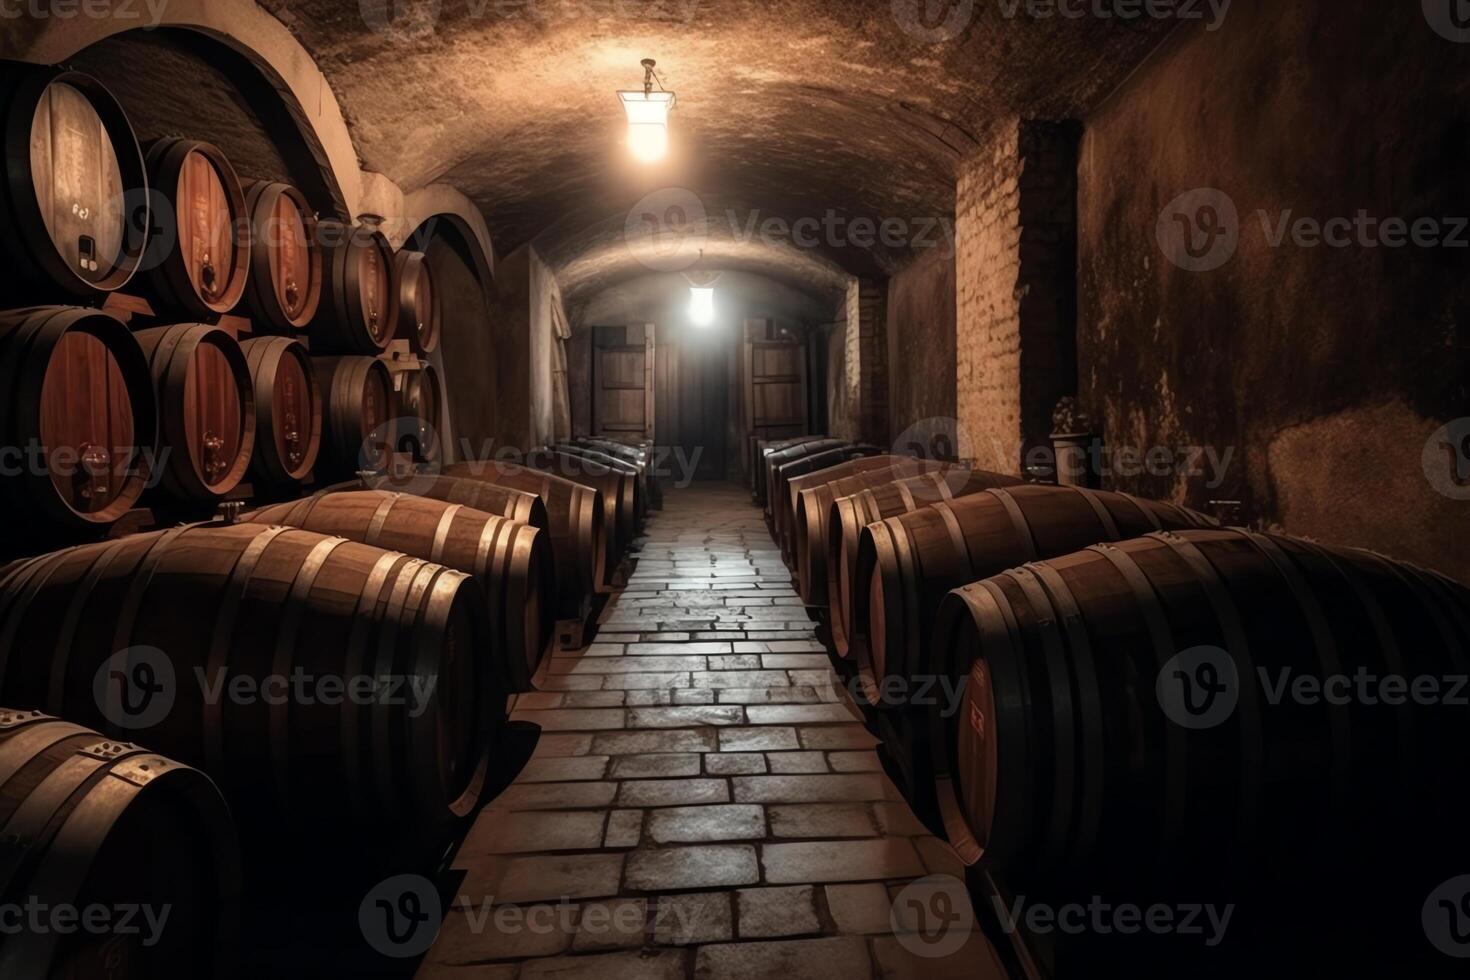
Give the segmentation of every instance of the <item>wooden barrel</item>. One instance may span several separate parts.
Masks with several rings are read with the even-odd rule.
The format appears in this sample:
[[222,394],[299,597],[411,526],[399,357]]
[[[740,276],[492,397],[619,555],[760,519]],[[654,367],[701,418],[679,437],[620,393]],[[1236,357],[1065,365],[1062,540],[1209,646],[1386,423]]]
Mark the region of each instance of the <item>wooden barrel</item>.
[[795,517],[789,534],[799,592],[807,605],[827,607],[827,581],[828,519],[831,506],[835,500],[871,487],[886,485],[896,480],[946,468],[945,464],[903,456],[884,456],[852,461],[853,470],[849,475],[831,480],[823,480],[823,472],[800,478],[792,483],[796,496]]
[[250,470],[253,480],[263,486],[282,487],[305,481],[312,473],[321,448],[323,405],[310,358],[302,343],[287,337],[266,337],[245,341],[240,345],[250,371],[255,399],[257,426],[257,439]]
[[[1463,749],[1470,732],[1470,714],[1442,696],[1470,670],[1470,600],[1463,589],[1426,571],[1368,553],[1232,529],[1152,534],[1007,571],[952,593],[940,606],[932,669],[967,679],[959,712],[932,720],[935,778],[946,832],[962,858],[1034,881],[1054,875],[1105,891],[1160,873],[1201,895],[1214,879],[1263,872],[1310,880],[1324,868],[1363,881],[1363,864],[1342,860],[1366,839],[1393,843],[1394,866],[1427,855],[1426,887],[1405,910],[1418,926],[1421,897],[1444,877],[1446,856],[1463,852],[1463,800],[1470,778]],[[1285,676],[1288,686],[1315,678],[1325,696],[1304,698],[1272,692]],[[1438,683],[1439,698],[1410,695],[1425,678]],[[1398,697],[1378,681],[1402,681]]]
[[121,106],[99,82],[89,76],[65,69],[0,62],[0,137],[4,142],[4,194],[0,194],[0,254],[8,264],[0,293],[23,304],[40,300],[91,301],[126,285],[138,269],[144,253],[147,231],[145,163],[137,139]]
[[425,254],[418,251],[404,250],[397,253],[395,260],[396,275],[399,283],[399,337],[408,340],[416,352],[426,354],[438,350],[442,326],[442,300],[434,285],[432,273]]
[[228,494],[240,483],[249,467],[254,451],[258,421],[250,368],[238,342],[225,330],[204,324],[181,324],[139,331],[135,335],[147,358],[158,396],[160,446],[168,455],[160,460],[163,474],[161,489],[176,500],[208,502]]
[[766,455],[763,477],[766,488],[766,499],[763,504],[766,509],[766,526],[775,531],[776,525],[776,504],[782,497],[782,489],[786,488],[779,480],[782,466],[818,453],[830,453],[852,443],[846,439],[808,439],[808,441]]
[[948,591],[1032,560],[1066,554],[1099,542],[1121,541],[1154,531],[1211,527],[1214,520],[1168,503],[1141,500],[1125,494],[1048,486],[1033,485],[990,490],[960,499],[936,503],[915,512],[870,525],[861,533],[852,596],[849,641],[868,704],[881,709],[895,706],[892,699],[881,695],[882,684],[889,678],[909,679],[929,642],[939,603]]
[[796,447],[808,442],[826,438],[820,436],[807,435],[776,440],[757,439],[752,441],[752,458],[750,462],[749,478],[754,502],[764,507],[767,501],[768,478],[768,457],[777,452]]
[[621,492],[627,499],[622,503],[630,505],[636,531],[641,533],[649,507],[644,482],[645,470],[637,464],[603,452],[599,450],[580,446],[559,444],[554,447],[545,447],[544,451],[554,453],[570,459],[574,463],[580,459],[592,465],[589,469],[596,472],[608,470],[628,478]]
[[826,578],[829,609],[828,623],[834,649],[842,658],[850,655],[849,631],[860,534],[868,524],[922,509],[931,504],[973,495],[986,490],[1017,486],[1023,482],[1007,475],[987,471],[951,468],[945,470],[921,474],[863,490],[834,500],[829,509],[826,554],[828,564]]
[[317,314],[322,298],[323,256],[318,236],[316,214],[300,191],[288,184],[257,180],[246,188],[245,199],[252,239],[250,269],[245,296],[245,308],[257,331],[291,336],[306,330]]
[[650,509],[660,505],[655,502],[655,496],[661,500],[646,451],[601,442],[596,444],[576,442],[572,443],[558,443],[555,447],[557,451],[595,461],[615,470],[633,475],[637,485],[637,507],[640,529]]
[[400,428],[396,442],[398,451],[410,454],[417,461],[423,463],[437,463],[442,457],[445,404],[442,382],[438,371],[428,361],[420,361],[419,370],[402,373],[399,400],[401,411]]
[[594,461],[547,450],[536,450],[526,456],[524,462],[530,468],[553,474],[597,491],[603,507],[603,527],[605,539],[603,579],[601,583],[603,590],[610,590],[616,585],[616,574],[636,535],[636,477],[616,472]]
[[387,348],[398,329],[399,311],[399,293],[393,249],[384,235],[374,228],[366,226],[351,227],[341,222],[323,220],[317,226],[324,253],[323,300],[309,330],[313,354],[377,356]]
[[328,472],[344,476],[364,471],[380,471],[388,465],[393,434],[388,427],[395,414],[393,381],[387,367],[377,357],[313,357],[314,376],[323,400],[324,434],[321,464]]
[[531,679],[550,649],[555,633],[555,575],[548,534],[540,529],[481,511],[420,496],[368,490],[355,492],[331,492],[258,510],[240,519],[247,522],[296,527],[402,553],[466,572],[478,578],[487,598],[488,627],[495,658],[503,670],[503,687],[516,693],[534,690]]
[[238,177],[223,153],[211,144],[187,139],[162,139],[150,146],[146,157],[153,200],[168,203],[154,218],[164,225],[149,243],[145,275],[156,310],[212,323],[236,307],[244,295],[251,263],[251,237],[244,196]]
[[219,790],[203,773],[140,747],[37,712],[0,708],[0,831],[6,842],[7,859],[0,868],[0,905],[22,909],[31,904],[54,911],[102,906],[118,916],[126,906],[135,910],[130,924],[114,918],[105,928],[20,929],[0,944],[0,975],[11,977],[141,978],[159,976],[223,977],[233,975],[239,943],[241,867],[234,823]]
[[[608,576],[603,500],[600,491],[554,475],[506,462],[488,461],[459,463],[445,469],[446,476],[489,483],[538,495],[547,509],[558,584],[558,617],[564,619],[579,619],[585,614],[585,601],[599,589]],[[442,492],[442,487],[437,485],[421,491],[433,495]]]
[[455,824],[481,801],[488,755],[504,714],[505,696],[486,657],[485,598],[472,577],[423,560],[297,529],[238,524],[186,526],[48,554],[10,569],[0,584],[0,648],[9,651],[0,680],[2,694],[113,734],[123,732],[209,774],[224,790],[250,851],[272,857],[305,849],[324,871],[341,856],[358,872],[385,864],[433,868]]
[[[476,480],[419,474],[400,480],[386,474],[368,479],[368,489],[412,493],[500,516],[546,531],[550,538],[550,522],[545,503],[537,494]],[[335,490],[358,489],[352,486],[331,488]]]
[[845,449],[831,454],[820,453],[786,465],[789,474],[782,506],[777,511],[776,533],[784,558],[791,567],[797,567],[797,520],[801,505],[801,494],[803,490],[864,473],[884,470],[911,458],[877,454],[853,456]]
[[655,470],[652,444],[635,446],[600,437],[576,439],[572,444],[607,454],[639,468],[643,491],[649,509],[662,509],[663,503],[662,485]]
[[135,506],[146,485],[157,439],[156,398],[145,355],[123,324],[105,313],[74,308],[46,307],[0,313],[0,445],[17,455],[6,460],[8,471],[0,482],[0,494],[13,514],[11,537],[31,538],[25,517],[37,517],[70,533],[109,525]]

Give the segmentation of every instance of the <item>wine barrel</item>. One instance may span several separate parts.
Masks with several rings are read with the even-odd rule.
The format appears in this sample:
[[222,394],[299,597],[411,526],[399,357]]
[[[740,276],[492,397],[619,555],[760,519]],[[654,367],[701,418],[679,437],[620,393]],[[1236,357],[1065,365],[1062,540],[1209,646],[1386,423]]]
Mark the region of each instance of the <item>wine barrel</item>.
[[1463,797],[1470,780],[1463,748],[1470,733],[1470,714],[1445,699],[1378,698],[1389,689],[1312,699],[1272,694],[1281,678],[1440,679],[1440,694],[1470,669],[1470,600],[1458,586],[1421,569],[1365,552],[1330,548],[1279,536],[1232,529],[1151,534],[1011,570],[953,592],[940,604],[932,669],[968,679],[957,714],[931,718],[935,784],[947,834],[962,859],[1036,880],[1055,875],[1101,889],[1159,871],[1203,895],[1208,882],[1246,868],[1252,878],[1266,868],[1309,881],[1323,867],[1361,882],[1365,864],[1341,859],[1367,840],[1393,841],[1395,865],[1412,850],[1429,856],[1428,887],[1442,880],[1447,856],[1463,851]]
[[168,455],[160,461],[162,476],[161,489],[176,500],[210,502],[227,494],[240,483],[249,467],[254,451],[258,419],[250,368],[238,343],[226,330],[204,324],[182,324],[139,331],[134,335],[148,359],[158,398],[160,446]]
[[633,520],[631,527],[635,532],[641,532],[648,512],[648,504],[644,483],[644,470],[638,464],[586,447],[560,444],[537,451],[552,453],[566,458],[566,465],[580,465],[579,460],[591,464],[587,469],[592,472],[610,471],[627,478],[619,488],[623,498],[620,502],[625,511],[625,518],[630,512]]
[[164,226],[149,241],[145,276],[156,310],[212,323],[236,307],[244,295],[250,269],[252,245],[244,195],[238,177],[223,153],[211,144],[193,140],[169,138],[152,143],[147,153],[148,183],[155,200],[167,203],[154,218]]
[[640,530],[650,510],[655,506],[656,486],[657,481],[652,478],[651,467],[645,451],[629,449],[625,452],[615,451],[615,447],[608,445],[590,445],[579,443],[559,443],[554,447],[556,451],[592,460],[619,472],[632,475],[636,482],[636,502]]
[[396,442],[398,450],[410,454],[417,462],[435,464],[442,458],[445,401],[439,372],[428,361],[420,361],[419,370],[402,373],[399,397],[401,409],[400,429]]
[[316,215],[303,194],[289,184],[257,180],[246,188],[245,204],[252,236],[250,269],[244,303],[256,331],[291,336],[306,330],[317,314],[322,299],[323,255],[318,235]]
[[766,500],[763,505],[766,510],[766,526],[774,531],[776,526],[776,502],[781,501],[784,487],[779,480],[782,466],[818,453],[830,453],[852,443],[846,439],[812,439],[766,456],[765,471],[762,478],[766,484]]
[[96,311],[57,306],[0,312],[0,445],[17,454],[0,486],[0,495],[15,518],[8,532],[13,537],[30,539],[27,517],[39,517],[54,527],[76,532],[112,524],[136,504],[147,483],[157,438],[156,398],[146,358],[128,329],[112,316]]
[[[604,506],[601,493],[597,490],[552,474],[501,461],[456,463],[444,470],[446,476],[493,484],[538,495],[547,509],[558,584],[558,616],[563,619],[582,618],[585,600],[600,589],[601,583],[610,577],[604,527]],[[418,492],[436,496],[446,488],[437,483]]]
[[652,444],[634,446],[605,438],[578,438],[571,444],[600,452],[638,467],[648,509],[662,509],[663,503],[662,485],[655,470]]
[[21,304],[51,299],[73,302],[92,301],[129,283],[142,261],[147,238],[146,169],[140,146],[123,109],[101,83],[84,74],[59,68],[0,62],[0,137],[4,142],[4,193],[0,195],[0,252],[7,264],[0,294]]
[[9,908],[86,909],[90,907],[146,909],[156,917],[151,924],[139,913],[131,929],[20,929],[0,944],[0,974],[9,977],[220,977],[233,975],[240,931],[241,864],[233,821],[219,790],[203,773],[142,748],[35,711],[0,709],[0,834],[4,835],[8,858],[0,872],[0,903]]
[[826,438],[821,436],[806,435],[775,440],[759,439],[752,440],[752,458],[750,462],[749,478],[754,502],[764,507],[767,501],[768,471],[768,457],[777,452],[796,447],[808,442]]
[[399,293],[393,249],[384,235],[374,228],[366,226],[351,227],[341,222],[323,220],[317,228],[324,252],[323,298],[318,313],[310,327],[311,346],[314,354],[377,356],[388,347],[398,329],[399,311]]
[[950,590],[1032,560],[1066,554],[1099,542],[1124,540],[1157,530],[1189,529],[1215,526],[1212,519],[1169,503],[1142,500],[1125,494],[1036,485],[994,489],[960,499],[932,504],[924,509],[869,525],[861,534],[851,604],[850,653],[855,657],[864,697],[875,709],[895,706],[882,692],[885,680],[912,678],[930,639],[939,603]]
[[[389,475],[370,477],[366,488],[394,492],[411,493],[497,515],[545,531],[550,539],[550,522],[546,505],[537,494],[476,480],[419,474],[399,480]],[[358,489],[357,485],[333,488],[333,490]]]
[[958,468],[921,474],[863,490],[834,500],[829,509],[826,554],[828,564],[826,578],[829,608],[828,624],[834,648],[844,658],[850,655],[849,635],[860,533],[868,524],[922,509],[931,504],[973,495],[987,490],[1018,486],[1022,481],[1004,474]]
[[369,357],[313,357],[314,376],[323,400],[324,436],[321,463],[328,471],[342,475],[366,471],[380,471],[388,466],[391,449],[389,425],[394,415],[394,393],[392,376],[381,360]]
[[296,527],[406,554],[475,575],[487,596],[488,627],[496,660],[503,670],[503,686],[513,694],[534,690],[531,679],[550,649],[555,630],[554,607],[555,579],[548,535],[539,529],[481,511],[420,496],[368,490],[356,492],[330,492],[257,510],[240,518],[244,522]]
[[399,336],[409,341],[416,352],[424,354],[431,353],[438,349],[442,326],[442,300],[434,285],[431,269],[424,253],[404,249],[395,256],[396,273],[399,283]]
[[10,568],[0,584],[0,648],[10,652],[0,668],[3,695],[113,734],[125,731],[174,759],[204,770],[220,785],[240,825],[248,851],[269,856],[305,849],[324,869],[342,857],[357,871],[382,863],[432,868],[456,823],[475,810],[481,798],[490,751],[506,701],[486,660],[486,600],[471,576],[432,563],[337,538],[289,528],[238,524],[185,526],[57,552]]
[[603,525],[605,540],[605,560],[602,584],[605,591],[614,587],[616,574],[636,535],[636,478],[610,469],[594,461],[541,449],[527,454],[523,463],[532,469],[550,473],[598,491],[603,507]]
[[250,373],[255,399],[257,426],[257,439],[250,472],[256,482],[265,486],[282,487],[303,482],[311,475],[320,451],[322,435],[322,399],[307,351],[301,343],[288,337],[266,337],[245,341],[241,345]]
[[879,454],[852,456],[846,449],[831,454],[820,453],[786,465],[788,475],[783,503],[777,512],[777,540],[787,564],[794,568],[797,564],[797,518],[801,503],[800,495],[803,490],[859,474],[883,470],[910,458]]
[[[823,472],[800,478],[792,483],[797,498],[794,521],[789,534],[799,592],[807,605],[827,607],[827,537],[829,512],[834,500],[866,489],[924,473],[949,468],[946,464],[902,456],[862,459],[850,475],[831,480],[822,480]],[[866,465],[872,460],[879,460],[870,468]]]

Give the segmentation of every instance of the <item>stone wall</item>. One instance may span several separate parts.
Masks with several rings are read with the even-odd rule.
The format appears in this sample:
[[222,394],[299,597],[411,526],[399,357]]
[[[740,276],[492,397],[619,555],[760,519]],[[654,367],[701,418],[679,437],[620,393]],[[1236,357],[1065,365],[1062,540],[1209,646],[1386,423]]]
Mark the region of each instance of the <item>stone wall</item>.
[[[1223,462],[1193,474],[1185,464],[1113,473],[1108,485],[1203,506],[1213,499],[1241,499],[1243,517],[1330,542],[1371,547],[1470,579],[1470,359],[1470,280],[1464,229],[1454,247],[1423,246],[1393,238],[1388,220],[1425,221],[1447,238],[1470,212],[1464,164],[1470,153],[1470,45],[1455,44],[1433,30],[1418,4],[1237,4],[1219,31],[1185,29],[1088,122],[1080,172],[1080,341],[1082,395],[1103,421],[1109,445],[1178,453],[1201,446]],[[1328,234],[1292,234],[1302,218]],[[1442,429],[1459,420],[1458,441]]]

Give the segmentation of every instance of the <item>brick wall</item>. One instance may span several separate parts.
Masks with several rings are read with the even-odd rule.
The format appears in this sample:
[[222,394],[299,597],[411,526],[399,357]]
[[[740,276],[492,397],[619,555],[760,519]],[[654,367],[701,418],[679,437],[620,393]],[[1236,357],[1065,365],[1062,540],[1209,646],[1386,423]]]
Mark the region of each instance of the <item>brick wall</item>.
[[1015,120],[1000,130],[988,146],[962,164],[956,194],[956,401],[962,454],[985,468],[1018,473],[1027,447],[1048,442],[1051,409],[1059,397],[1076,391],[1076,263],[1076,154],[1080,130],[1075,124]]

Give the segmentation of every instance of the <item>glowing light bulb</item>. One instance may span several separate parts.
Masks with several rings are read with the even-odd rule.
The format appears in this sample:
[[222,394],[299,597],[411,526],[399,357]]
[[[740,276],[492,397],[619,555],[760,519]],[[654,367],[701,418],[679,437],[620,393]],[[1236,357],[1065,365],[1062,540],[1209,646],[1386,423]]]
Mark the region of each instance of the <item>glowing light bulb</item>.
[[691,287],[690,319],[697,326],[706,327],[712,324],[715,318],[714,297],[714,288]]
[[666,157],[669,147],[668,117],[675,101],[674,93],[660,92],[625,91],[619,93],[628,117],[628,145],[635,158],[646,163],[656,162]]

